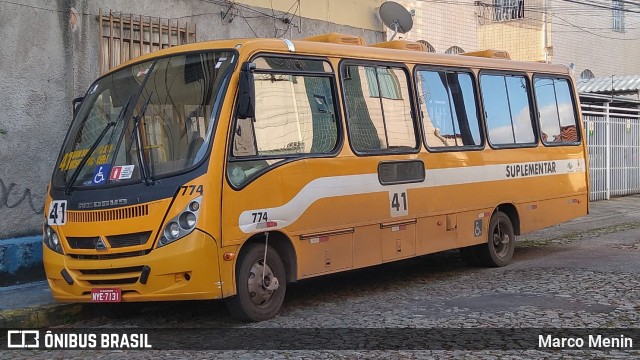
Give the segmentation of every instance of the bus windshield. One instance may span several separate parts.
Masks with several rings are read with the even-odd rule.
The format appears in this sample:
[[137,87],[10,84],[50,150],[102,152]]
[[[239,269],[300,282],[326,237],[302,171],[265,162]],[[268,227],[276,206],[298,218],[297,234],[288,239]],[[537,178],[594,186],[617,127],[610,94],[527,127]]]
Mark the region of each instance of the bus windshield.
[[232,51],[218,51],[185,54],[139,63],[102,77],[91,85],[75,118],[65,142],[52,179],[54,186],[72,188],[91,188],[116,183],[147,182],[192,168],[203,160],[212,138],[214,119],[236,57]]

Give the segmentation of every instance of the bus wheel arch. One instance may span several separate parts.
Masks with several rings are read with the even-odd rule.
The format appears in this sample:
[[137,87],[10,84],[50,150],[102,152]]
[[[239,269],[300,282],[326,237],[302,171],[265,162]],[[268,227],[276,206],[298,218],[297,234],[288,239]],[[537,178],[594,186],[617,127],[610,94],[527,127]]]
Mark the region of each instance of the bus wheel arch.
[[[297,259],[296,252],[289,237],[280,231],[270,231],[269,234],[268,244],[279,254],[285,268],[287,282],[293,282],[297,281]],[[265,239],[265,233],[257,233],[246,240],[238,252],[238,258],[247,250],[250,244],[260,244],[264,247]]]
[[514,204],[508,203],[503,203],[496,207],[493,212],[492,216],[497,212],[502,212],[506,214],[509,218],[513,227],[515,235],[521,235],[520,224],[520,218],[517,209]]
[[515,245],[515,238],[519,231],[519,217],[516,208],[511,204],[503,204],[495,208],[489,221],[487,233],[487,243],[479,245],[475,248],[477,259],[481,265],[489,267],[501,267],[509,264],[513,256]]

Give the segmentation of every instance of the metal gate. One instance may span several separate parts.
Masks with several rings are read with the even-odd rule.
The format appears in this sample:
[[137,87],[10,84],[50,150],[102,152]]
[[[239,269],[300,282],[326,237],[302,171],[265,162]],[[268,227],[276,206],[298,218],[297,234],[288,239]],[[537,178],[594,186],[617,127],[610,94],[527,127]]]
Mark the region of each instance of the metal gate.
[[640,110],[616,107],[610,107],[608,103],[601,105],[582,104],[582,110],[589,155],[589,172],[591,188],[590,197],[592,201],[606,199],[610,199],[611,196],[619,196],[640,193]]

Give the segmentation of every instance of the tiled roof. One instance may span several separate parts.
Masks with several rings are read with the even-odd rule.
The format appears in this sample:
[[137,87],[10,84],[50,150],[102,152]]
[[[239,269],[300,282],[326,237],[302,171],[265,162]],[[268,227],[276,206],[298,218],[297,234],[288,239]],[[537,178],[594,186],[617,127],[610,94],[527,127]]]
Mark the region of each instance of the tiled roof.
[[610,93],[612,90],[612,86],[614,92],[631,92],[640,90],[640,75],[629,75],[625,76],[601,77],[585,80],[578,80],[577,85],[578,91],[582,93]]

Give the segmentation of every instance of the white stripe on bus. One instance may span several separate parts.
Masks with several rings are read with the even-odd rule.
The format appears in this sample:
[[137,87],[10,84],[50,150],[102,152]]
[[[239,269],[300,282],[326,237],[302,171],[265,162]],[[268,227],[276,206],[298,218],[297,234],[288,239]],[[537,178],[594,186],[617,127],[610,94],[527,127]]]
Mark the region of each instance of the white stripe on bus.
[[573,173],[581,173],[586,172],[583,159],[574,159],[570,160],[559,160],[461,167],[437,169],[425,169],[426,176],[423,182],[393,185],[381,185],[377,173],[327,177],[318,178],[305,185],[289,202],[277,207],[248,210],[241,213],[239,219],[239,228],[245,233],[267,230],[262,226],[257,226],[260,222],[258,214],[268,213],[269,230],[283,228],[293,223],[315,202],[321,199],[350,195],[366,194],[384,192],[401,192],[410,189],[467,184],[494,181],[508,180],[519,178],[558,175]]

